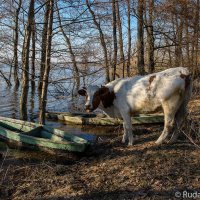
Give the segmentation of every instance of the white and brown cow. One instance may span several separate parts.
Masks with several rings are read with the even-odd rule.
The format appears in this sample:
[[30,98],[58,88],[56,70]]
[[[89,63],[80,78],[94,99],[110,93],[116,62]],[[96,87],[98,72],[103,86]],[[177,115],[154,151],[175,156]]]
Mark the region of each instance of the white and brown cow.
[[[86,101],[85,108],[87,112],[91,112],[98,108],[102,109],[108,116],[116,118],[123,118],[124,133],[122,141],[123,143],[128,139],[130,145],[134,144],[133,143],[131,116],[137,113],[151,113],[159,110],[163,110],[165,123],[163,132],[162,133],[156,142],[156,144],[161,144],[167,137],[172,128],[176,128],[180,126],[186,114],[187,105],[192,92],[192,83],[190,74],[187,68],[180,67],[176,68],[171,68],[164,71],[144,76],[135,76],[131,78],[121,78],[113,81],[101,87],[95,86],[89,86],[78,91],[79,94],[86,97]],[[177,134],[173,134],[171,141],[175,141],[177,137]]]

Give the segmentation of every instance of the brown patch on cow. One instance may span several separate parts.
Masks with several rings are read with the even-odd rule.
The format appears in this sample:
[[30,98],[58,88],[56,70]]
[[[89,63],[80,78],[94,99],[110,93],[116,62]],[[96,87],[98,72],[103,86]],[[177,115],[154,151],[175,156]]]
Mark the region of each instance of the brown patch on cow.
[[181,73],[180,76],[182,79],[185,79],[185,90],[190,84],[190,75],[186,75]]
[[110,91],[109,88],[108,88],[104,86],[102,87],[97,91],[100,99],[101,100],[104,107],[107,108],[113,105],[113,102],[116,97],[115,93],[113,92],[115,91]]
[[151,84],[156,77],[156,75],[152,75],[154,76],[150,76],[149,81],[149,85],[151,85]]
[[94,110],[99,106],[100,102],[100,98],[99,91],[95,92],[93,97],[92,106],[93,110]]
[[156,77],[156,75],[152,75],[151,77],[150,75],[149,81],[149,85],[147,89],[147,91],[150,91],[151,89],[151,84]]

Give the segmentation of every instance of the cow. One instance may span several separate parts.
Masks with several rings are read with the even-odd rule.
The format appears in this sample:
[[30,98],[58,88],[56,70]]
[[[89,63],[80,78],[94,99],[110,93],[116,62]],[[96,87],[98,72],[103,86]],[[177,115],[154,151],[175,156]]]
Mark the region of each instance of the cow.
[[159,138],[157,139],[156,144],[159,145],[163,143],[171,132],[173,131],[170,141],[175,142],[178,136],[177,128],[180,127],[187,113],[187,105],[192,93],[192,80],[191,75],[188,69],[183,67],[179,67],[175,68],[172,68],[159,72],[143,76],[136,76],[128,78],[120,78],[108,83],[105,85],[100,87],[96,85],[91,85],[86,88],[79,89],[78,94],[86,97],[85,109],[87,112],[91,112],[98,108],[104,111],[109,117],[116,118],[122,118],[124,131],[122,142],[125,143],[128,139],[128,145],[132,145],[134,141],[132,130],[131,116],[140,113],[149,113],[161,111],[164,113],[164,128]]

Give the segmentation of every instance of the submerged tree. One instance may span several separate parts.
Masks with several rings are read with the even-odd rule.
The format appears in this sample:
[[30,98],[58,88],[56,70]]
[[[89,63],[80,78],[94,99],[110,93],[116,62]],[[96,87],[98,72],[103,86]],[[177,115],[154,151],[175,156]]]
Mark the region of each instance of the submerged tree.
[[35,21],[33,21],[32,28],[31,39],[32,43],[32,47],[31,52],[32,50],[31,65],[31,91],[34,92],[35,90],[35,65],[36,49],[36,34]]
[[19,27],[19,13],[21,8],[22,0],[19,0],[17,10],[16,8],[15,15],[15,19],[14,34],[14,59],[13,57],[14,63],[14,75],[15,87],[18,88],[19,86],[18,70],[18,50],[19,30],[18,31]]
[[38,82],[38,88],[39,96],[40,96],[42,88],[42,83],[44,71],[45,65],[46,53],[47,37],[47,31],[48,23],[49,9],[50,11],[49,5],[49,1],[47,1],[45,5],[45,12],[43,22],[42,40],[41,49],[41,53],[40,70],[40,74]]
[[34,0],[30,0],[28,15],[28,19],[25,31],[24,41],[23,43],[22,62],[22,87],[20,101],[20,119],[25,120],[27,120],[27,102],[29,86],[29,62],[30,44],[31,34],[32,30],[32,26],[34,23]]
[[54,0],[50,0],[49,2],[49,6],[48,19],[47,33],[46,38],[47,36],[46,43],[46,51],[45,55],[46,55],[45,59],[45,63],[44,72],[42,76],[42,88],[40,97],[39,108],[39,122],[40,124],[44,124],[45,122],[45,115],[47,99],[47,93],[49,78],[50,67],[51,59],[51,55],[52,37],[52,29],[53,23],[54,5]]

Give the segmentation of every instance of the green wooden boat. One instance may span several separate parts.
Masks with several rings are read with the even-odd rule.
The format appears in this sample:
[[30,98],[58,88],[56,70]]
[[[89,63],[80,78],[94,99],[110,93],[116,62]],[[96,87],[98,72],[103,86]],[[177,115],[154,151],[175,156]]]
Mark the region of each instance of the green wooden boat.
[[[97,125],[104,126],[119,125],[123,123],[123,121],[122,119],[114,118],[110,118],[103,114],[94,114],[80,113],[76,113],[58,112],[49,112],[45,114],[48,119],[59,120],[63,121],[69,124],[86,125]],[[149,114],[147,115],[142,114],[132,117],[132,124],[144,124],[159,123],[163,123],[164,119],[164,118],[163,114]]]
[[23,146],[38,149],[55,151],[59,151],[82,152],[88,147],[89,143],[87,140],[81,138],[71,134],[65,132],[61,130],[52,128],[46,125],[42,126],[40,124],[13,119],[10,118],[0,117],[0,135],[1,139],[5,140],[8,142],[17,146]]

